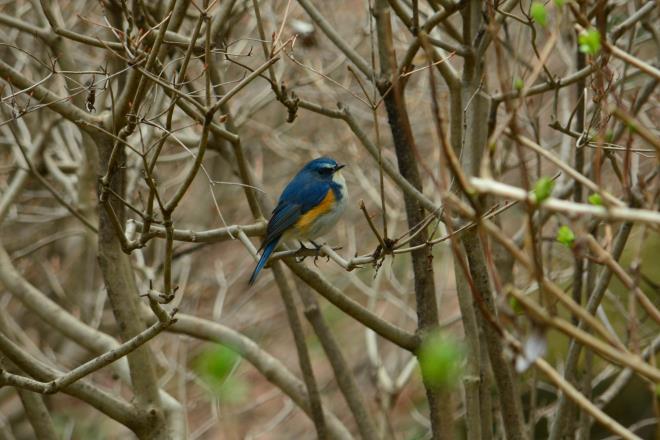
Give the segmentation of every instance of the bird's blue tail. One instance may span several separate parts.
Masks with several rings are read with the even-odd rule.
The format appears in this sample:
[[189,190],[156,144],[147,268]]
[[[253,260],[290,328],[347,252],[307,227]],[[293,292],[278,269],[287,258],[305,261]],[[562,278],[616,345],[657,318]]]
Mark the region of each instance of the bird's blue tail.
[[264,266],[267,262],[270,256],[277,246],[279,242],[279,238],[272,241],[267,244],[264,248],[261,256],[250,278],[249,283],[250,286],[254,284],[259,273]]

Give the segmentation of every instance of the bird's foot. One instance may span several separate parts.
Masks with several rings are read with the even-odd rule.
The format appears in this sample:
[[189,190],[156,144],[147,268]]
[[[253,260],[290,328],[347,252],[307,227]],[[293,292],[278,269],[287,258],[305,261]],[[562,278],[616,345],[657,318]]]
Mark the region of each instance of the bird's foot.
[[310,248],[306,247],[302,241],[298,240],[300,247],[297,251],[296,256],[296,262],[300,263],[300,262],[304,261],[305,258],[307,258],[306,251],[315,250]]
[[[317,262],[320,255],[321,249],[323,245],[320,245],[312,240],[309,240],[314,247],[309,247],[305,246],[303,242],[299,240],[300,247],[297,252],[299,254],[296,258],[296,262],[301,262],[310,255],[306,253],[310,250],[314,257],[314,265],[318,267]],[[327,261],[329,261],[329,256],[326,255]]]
[[[317,261],[320,256],[321,250],[321,249],[325,244],[324,245],[320,245],[310,240],[313,245],[316,246],[317,253],[314,258],[314,263],[318,268]],[[327,253],[325,254],[326,262],[330,262],[330,257]],[[341,247],[333,247],[330,249],[336,250],[341,249]]]

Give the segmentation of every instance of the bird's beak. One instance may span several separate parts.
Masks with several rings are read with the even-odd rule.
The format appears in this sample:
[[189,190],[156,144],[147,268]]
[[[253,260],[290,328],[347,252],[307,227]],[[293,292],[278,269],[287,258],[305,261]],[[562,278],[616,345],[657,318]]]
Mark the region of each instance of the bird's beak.
[[339,171],[340,170],[346,166],[345,164],[337,164],[335,168],[335,172]]

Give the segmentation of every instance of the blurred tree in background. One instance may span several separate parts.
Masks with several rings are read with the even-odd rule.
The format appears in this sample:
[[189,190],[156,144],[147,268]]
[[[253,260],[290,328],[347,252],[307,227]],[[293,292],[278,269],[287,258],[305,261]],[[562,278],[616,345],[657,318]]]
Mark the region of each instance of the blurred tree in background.
[[[0,300],[0,438],[145,438],[520,439],[659,438],[660,286],[659,69],[660,35],[657,1],[388,0],[101,0],[22,0],[0,4]],[[270,211],[283,186],[305,162],[325,154],[344,164],[351,199],[346,215],[320,249],[281,248],[254,287],[246,285]]]

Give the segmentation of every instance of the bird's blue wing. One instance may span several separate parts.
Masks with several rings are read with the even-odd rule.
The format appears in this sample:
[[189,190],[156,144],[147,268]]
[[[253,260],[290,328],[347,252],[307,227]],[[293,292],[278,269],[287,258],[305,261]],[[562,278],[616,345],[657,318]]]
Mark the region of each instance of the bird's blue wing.
[[330,187],[330,182],[324,181],[311,177],[298,174],[287,186],[280,197],[278,204],[287,203],[295,204],[300,206],[302,214],[317,206],[325,198]]
[[280,197],[277,207],[273,211],[271,218],[268,224],[266,238],[264,241],[264,245],[274,240],[279,239],[286,230],[295,225],[301,216],[311,209],[318,205],[325,198],[330,187],[329,183],[298,175],[287,185]]
[[302,214],[300,205],[291,203],[280,203],[273,212],[271,219],[269,221],[267,229],[266,237],[264,241],[264,245],[281,237],[284,232],[295,224]]

